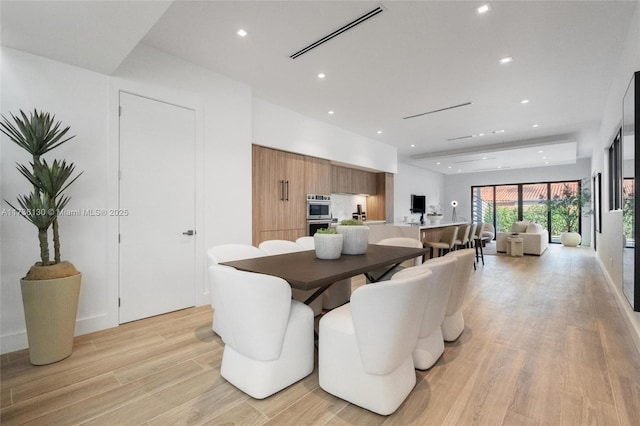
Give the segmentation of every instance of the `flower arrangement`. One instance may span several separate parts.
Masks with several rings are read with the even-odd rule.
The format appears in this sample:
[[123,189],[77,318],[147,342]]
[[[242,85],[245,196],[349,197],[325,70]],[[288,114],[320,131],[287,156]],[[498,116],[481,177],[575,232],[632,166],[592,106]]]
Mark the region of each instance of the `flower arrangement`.
[[442,216],[442,212],[441,209],[440,204],[436,205],[430,205],[429,208],[430,210],[428,214],[427,212],[427,216]]

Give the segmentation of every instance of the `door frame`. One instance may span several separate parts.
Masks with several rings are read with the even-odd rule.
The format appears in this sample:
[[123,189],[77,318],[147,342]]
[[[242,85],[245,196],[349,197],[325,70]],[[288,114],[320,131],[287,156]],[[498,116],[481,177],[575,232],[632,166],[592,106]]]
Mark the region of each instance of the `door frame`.
[[[146,85],[117,78],[113,78],[110,82],[108,92],[109,129],[106,168],[107,207],[119,208],[119,164],[120,152],[119,117],[120,93],[122,92],[190,109],[195,113],[195,215],[195,272],[195,305],[199,306],[210,303],[210,294],[205,271],[204,240],[205,232],[203,187],[204,177],[204,133],[203,105],[199,96],[181,91]],[[106,290],[107,310],[104,328],[119,326],[119,245],[118,241],[119,231],[119,217],[107,217],[107,278],[108,286]]]

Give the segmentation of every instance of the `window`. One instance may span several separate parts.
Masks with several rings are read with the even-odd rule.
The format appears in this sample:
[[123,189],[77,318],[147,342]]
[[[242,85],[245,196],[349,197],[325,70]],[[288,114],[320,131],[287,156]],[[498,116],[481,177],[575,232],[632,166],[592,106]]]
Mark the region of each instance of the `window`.
[[494,224],[496,231],[508,232],[514,222],[524,220],[539,223],[549,231],[551,242],[560,242],[559,236],[563,232],[576,231],[581,233],[581,222],[582,212],[580,204],[580,194],[585,197],[580,180],[539,183],[526,183],[472,187],[472,216],[474,222],[485,222]]
[[622,180],[622,160],[621,137],[621,131],[620,129],[608,150],[609,180],[609,210],[617,210],[622,209]]

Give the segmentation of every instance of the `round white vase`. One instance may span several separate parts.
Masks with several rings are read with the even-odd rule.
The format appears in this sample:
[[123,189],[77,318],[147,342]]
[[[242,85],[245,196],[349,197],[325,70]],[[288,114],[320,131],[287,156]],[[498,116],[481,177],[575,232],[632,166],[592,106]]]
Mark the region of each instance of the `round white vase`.
[[349,255],[358,255],[366,253],[368,245],[369,233],[369,226],[349,225],[338,225],[336,228],[338,233],[344,235],[342,253]]
[[343,234],[316,234],[314,236],[314,246],[317,259],[335,259],[339,258],[342,252],[343,244]]
[[442,219],[443,219],[443,215],[433,215],[429,216],[429,214],[427,217],[430,223],[435,224],[439,224]]
[[560,236],[560,241],[564,246],[571,247],[577,247],[581,242],[581,236],[579,233],[575,232],[563,232]]

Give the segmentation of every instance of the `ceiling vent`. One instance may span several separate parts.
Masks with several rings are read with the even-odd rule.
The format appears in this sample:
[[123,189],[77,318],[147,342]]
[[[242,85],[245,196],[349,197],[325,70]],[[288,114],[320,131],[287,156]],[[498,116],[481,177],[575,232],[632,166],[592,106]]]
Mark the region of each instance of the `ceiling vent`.
[[446,141],[453,141],[465,139],[474,137],[471,135],[467,135],[465,136],[458,137],[446,139]]
[[379,6],[335,31],[314,42],[306,47],[291,55],[290,58],[295,59],[304,54],[345,32],[370,19],[376,15],[384,11],[384,9]]
[[471,102],[467,102],[461,104],[442,108],[435,110],[417,114],[405,117],[403,117],[404,120],[418,117],[426,115],[444,111],[461,107],[470,105],[473,103]]

